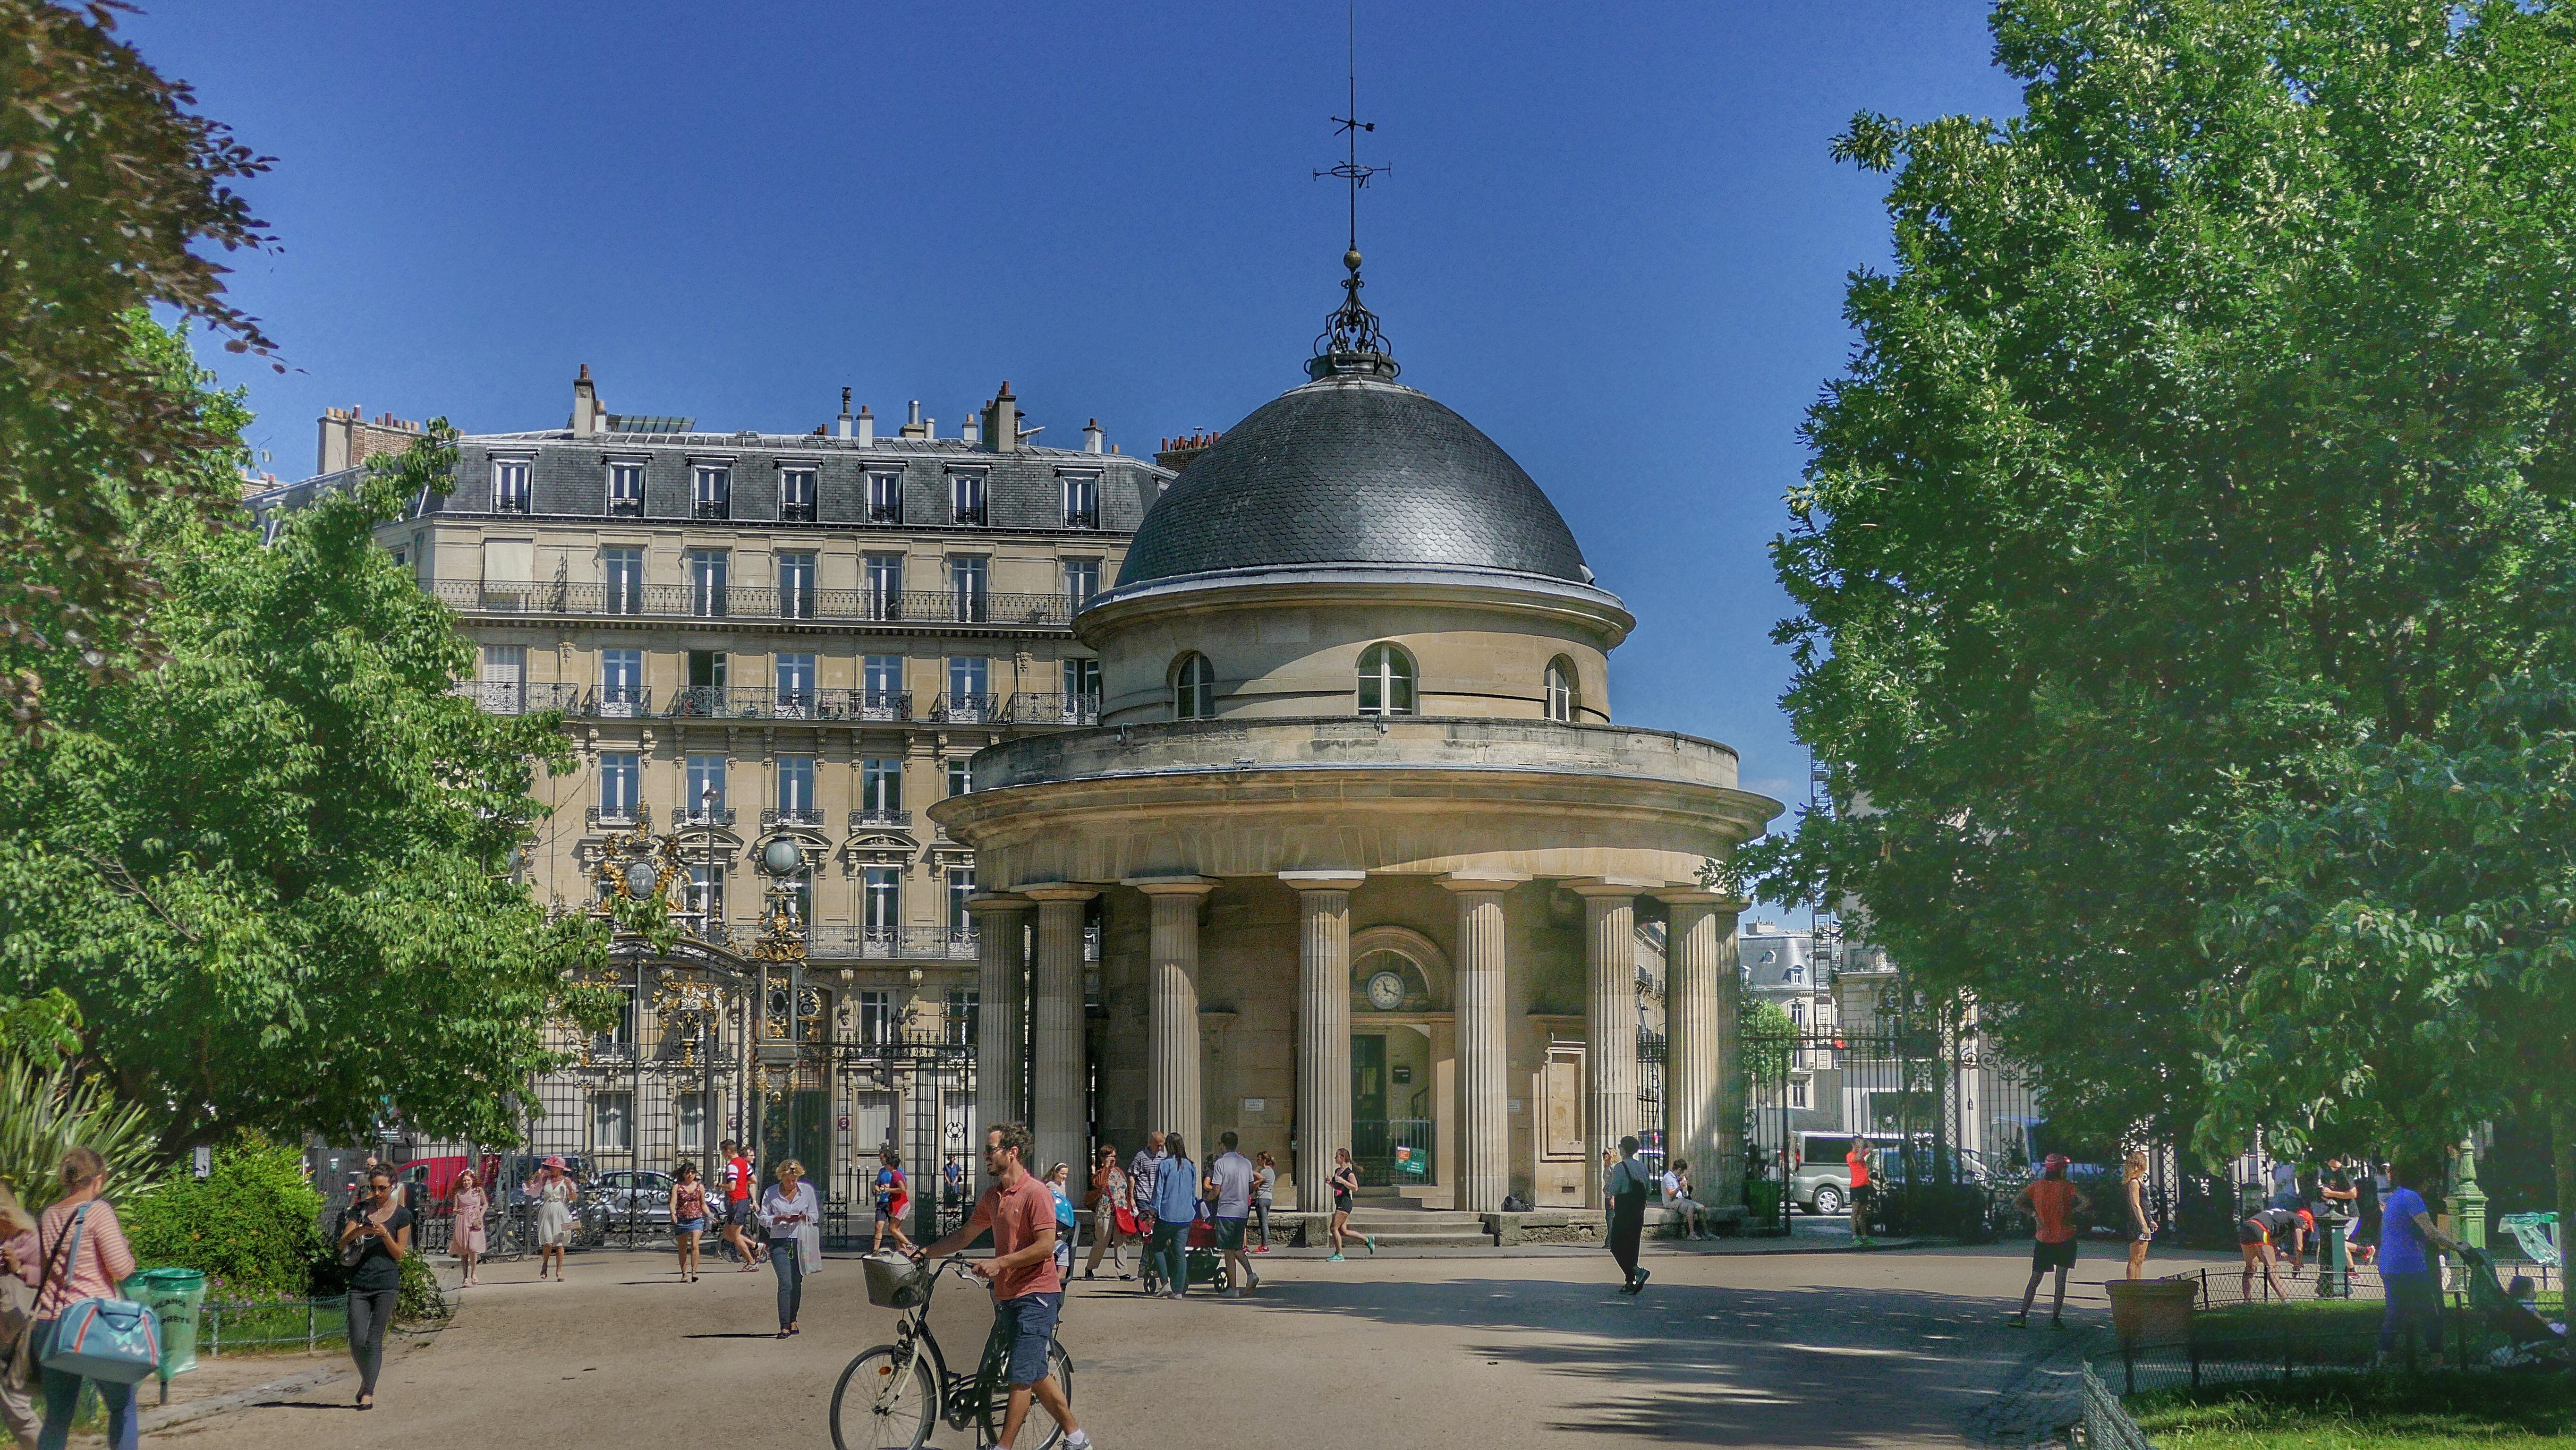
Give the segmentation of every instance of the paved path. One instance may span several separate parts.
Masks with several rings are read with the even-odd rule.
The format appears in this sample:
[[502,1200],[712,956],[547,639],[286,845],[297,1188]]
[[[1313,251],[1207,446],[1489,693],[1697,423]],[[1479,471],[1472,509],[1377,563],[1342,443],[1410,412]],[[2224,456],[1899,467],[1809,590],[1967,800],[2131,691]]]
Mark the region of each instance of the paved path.
[[[1077,1365],[1076,1407],[1104,1450],[1312,1450],[1313,1446],[1597,1445],[1622,1441],[1760,1446],[1961,1446],[1996,1393],[2057,1339],[2001,1324],[2023,1280],[2028,1251],[2004,1247],[1874,1254],[1649,1255],[1655,1279],[1640,1302],[1614,1293],[1608,1256],[1271,1262],[1263,1290],[1246,1301],[1150,1302],[1122,1283],[1076,1284],[1061,1338]],[[660,1254],[576,1254],[570,1283],[490,1282],[470,1292],[456,1326],[387,1369],[378,1412],[362,1422],[344,1409],[354,1387],[347,1379],[167,1432],[193,1450],[299,1450],[400,1433],[405,1443],[623,1443],[723,1433],[781,1447],[828,1446],[827,1407],[834,1378],[855,1349],[887,1338],[892,1314],[867,1305],[856,1262],[835,1259],[809,1286],[800,1338],[772,1340],[773,1280],[724,1267],[691,1286],[673,1282]],[[933,1319],[952,1355],[972,1355],[990,1319],[978,1295],[951,1281]],[[2106,1250],[2082,1262],[2079,1278],[2095,1282],[2118,1269]],[[945,1429],[936,1444],[970,1443]]]

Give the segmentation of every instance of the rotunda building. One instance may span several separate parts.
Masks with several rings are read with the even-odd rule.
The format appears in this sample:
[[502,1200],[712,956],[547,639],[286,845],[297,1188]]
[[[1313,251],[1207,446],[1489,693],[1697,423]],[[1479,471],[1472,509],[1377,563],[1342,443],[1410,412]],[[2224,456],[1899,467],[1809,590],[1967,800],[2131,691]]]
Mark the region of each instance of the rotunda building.
[[[974,790],[932,807],[933,818],[978,855],[981,953],[977,1104],[980,1121],[1030,1120],[1041,1163],[1084,1163],[1100,1141],[1132,1153],[1149,1129],[1183,1133],[1195,1158],[1222,1131],[1279,1161],[1282,1210],[1330,1211],[1327,1173],[1345,1148],[1371,1177],[1436,1205],[1491,1213],[1509,1196],[1537,1206],[1597,1204],[1601,1153],[1623,1135],[1659,1127],[1713,1203],[1739,1202],[1743,1116],[1736,1059],[1735,901],[1703,885],[1704,868],[1762,830],[1780,803],[1738,788],[1736,753],[1713,741],[1612,723],[1606,672],[1634,618],[1588,569],[1573,534],[1531,477],[1479,429],[1397,376],[1354,292],[1300,386],[1257,409],[1184,469],[1142,521],[1118,578],[1074,622],[1102,663],[1098,725],[995,745],[973,757]],[[1640,1107],[1637,927],[1663,921],[1665,1049],[1659,1097]]]

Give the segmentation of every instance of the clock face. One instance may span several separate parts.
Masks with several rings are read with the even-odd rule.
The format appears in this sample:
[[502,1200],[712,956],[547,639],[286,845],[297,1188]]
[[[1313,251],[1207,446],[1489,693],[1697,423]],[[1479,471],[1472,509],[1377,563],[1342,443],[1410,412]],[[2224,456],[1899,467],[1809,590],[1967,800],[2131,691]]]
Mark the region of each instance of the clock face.
[[1379,1010],[1394,1010],[1404,1003],[1406,992],[1402,977],[1391,969],[1373,974],[1365,983],[1365,994],[1371,1006]]

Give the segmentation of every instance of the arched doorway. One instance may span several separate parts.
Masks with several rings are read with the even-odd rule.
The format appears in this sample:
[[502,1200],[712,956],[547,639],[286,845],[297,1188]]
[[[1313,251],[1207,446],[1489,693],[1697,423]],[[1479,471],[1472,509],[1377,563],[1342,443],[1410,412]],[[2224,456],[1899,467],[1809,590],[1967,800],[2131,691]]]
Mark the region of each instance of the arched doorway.
[[1351,1054],[1352,1152],[1364,1186],[1433,1190],[1447,1183],[1442,1126],[1454,1097],[1449,964],[1444,953],[1425,935],[1403,927],[1377,926],[1352,934]]

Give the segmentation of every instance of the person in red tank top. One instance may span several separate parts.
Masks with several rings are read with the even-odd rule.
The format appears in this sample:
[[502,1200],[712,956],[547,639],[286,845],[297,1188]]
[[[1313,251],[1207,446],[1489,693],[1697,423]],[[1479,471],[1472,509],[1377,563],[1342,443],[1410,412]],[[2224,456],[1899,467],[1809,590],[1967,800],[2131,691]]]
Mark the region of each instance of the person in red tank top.
[[2063,1330],[2062,1314],[2068,1278],[2077,1256],[2077,1231],[2074,1219],[2092,1207],[2091,1201],[2067,1178],[2069,1162],[2063,1155],[2048,1155],[2042,1178],[2025,1187],[2020,1200],[2031,1211],[2038,1224],[2031,1272],[2019,1311],[2013,1318],[2014,1324],[2026,1326],[2038,1286],[2053,1269],[2055,1275],[2055,1294],[2050,1327]]
[[725,1212],[722,1234],[740,1261],[739,1272],[754,1272],[765,1257],[760,1247],[745,1236],[744,1228],[751,1220],[754,1207],[753,1191],[756,1179],[752,1162],[738,1143],[727,1139],[721,1146],[725,1161],[719,1171],[719,1178],[725,1190]]

